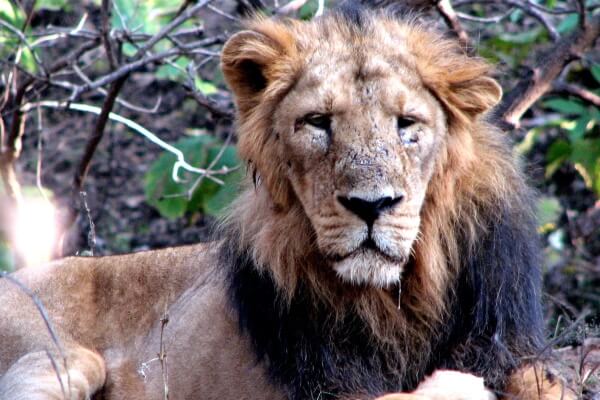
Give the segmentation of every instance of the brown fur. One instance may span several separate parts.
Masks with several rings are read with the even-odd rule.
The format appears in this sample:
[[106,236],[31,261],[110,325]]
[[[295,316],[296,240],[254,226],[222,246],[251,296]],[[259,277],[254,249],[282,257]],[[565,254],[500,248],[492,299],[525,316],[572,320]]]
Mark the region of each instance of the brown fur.
[[[501,89],[488,75],[491,66],[479,59],[466,57],[456,43],[413,22],[400,22],[375,13],[366,23],[369,34],[362,34],[340,17],[334,15],[310,23],[258,19],[230,39],[222,53],[223,72],[236,97],[239,114],[239,151],[258,180],[255,188],[249,181],[225,223],[240,232],[240,249],[250,249],[254,263],[273,278],[290,302],[301,281],[307,284],[318,301],[324,301],[340,319],[351,308],[367,322],[375,342],[397,354],[406,354],[402,361],[404,368],[430,356],[430,339],[447,315],[446,294],[457,276],[460,254],[456,225],[464,227],[468,243],[475,247],[483,229],[478,212],[510,201],[525,188],[521,176],[496,129],[486,122],[484,113],[500,99]],[[170,317],[164,333],[168,357],[169,389],[172,399],[202,398],[283,399],[282,391],[267,381],[264,363],[256,363],[248,338],[238,331],[235,312],[226,299],[224,276],[219,273],[216,254],[202,245],[132,255],[92,259],[70,258],[40,270],[23,271],[14,276],[33,289],[44,303],[60,337],[77,392],[72,398],[97,391],[106,399],[162,399],[163,383],[160,364],[153,360],[160,348],[160,321],[166,309]],[[0,282],[0,306],[2,310],[0,360],[0,399],[61,398],[60,385],[51,379],[53,368],[43,356],[46,349],[61,363],[60,354],[30,300],[7,282]],[[386,185],[406,191],[406,200],[379,221],[378,228],[390,238],[408,232],[409,239],[390,240],[390,257],[367,253],[376,269],[398,267],[403,274],[401,304],[397,304],[397,284],[378,278],[354,286],[323,265],[323,258],[339,256],[362,224],[335,202],[337,194],[347,195],[358,186],[370,194]],[[416,125],[423,137],[422,161],[399,147],[393,117],[409,112],[412,104],[417,104],[424,120]],[[330,151],[309,147],[326,137],[297,121],[301,113],[322,110],[336,117]],[[28,370],[32,375],[27,387],[19,383]],[[321,100],[306,93],[326,93]],[[522,391],[523,380],[517,379],[517,390]],[[366,168],[351,160],[364,159]],[[380,110],[391,107],[389,115]]]

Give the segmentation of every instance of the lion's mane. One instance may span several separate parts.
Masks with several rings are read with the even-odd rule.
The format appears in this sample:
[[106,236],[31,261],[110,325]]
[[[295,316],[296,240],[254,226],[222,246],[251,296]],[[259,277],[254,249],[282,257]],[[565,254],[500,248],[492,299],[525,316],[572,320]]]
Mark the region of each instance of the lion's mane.
[[[267,85],[258,97],[250,87],[246,96],[238,94],[240,152],[254,178],[244,190],[224,224],[224,238],[220,261],[229,274],[231,302],[239,313],[241,329],[250,336],[257,356],[267,362],[271,377],[295,399],[326,398],[361,392],[370,395],[414,388],[425,375],[439,368],[454,368],[484,376],[488,385],[501,390],[508,374],[526,356],[534,355],[541,343],[539,254],[532,208],[532,198],[502,132],[478,115],[494,101],[486,97],[487,80],[479,79],[491,72],[488,63],[465,55],[456,42],[426,28],[413,19],[401,23],[407,47],[424,82],[447,111],[449,133],[421,210],[421,228],[402,281],[400,302],[398,306],[398,287],[388,291],[365,286],[353,287],[341,281],[323,262],[315,243],[315,233],[285,176],[283,156],[275,151],[277,138],[271,129],[273,112],[280,99],[289,91],[303,66],[293,39],[297,35],[314,35],[315,40],[367,35],[372,24],[398,24],[390,16],[375,12],[341,12],[331,14],[312,24],[312,32],[291,21],[256,20],[248,28],[269,37],[273,43],[255,43],[246,70],[256,74],[255,83]],[[225,75],[231,85],[242,85],[238,61],[225,51],[222,60]],[[266,67],[263,71],[252,69],[252,62]]]

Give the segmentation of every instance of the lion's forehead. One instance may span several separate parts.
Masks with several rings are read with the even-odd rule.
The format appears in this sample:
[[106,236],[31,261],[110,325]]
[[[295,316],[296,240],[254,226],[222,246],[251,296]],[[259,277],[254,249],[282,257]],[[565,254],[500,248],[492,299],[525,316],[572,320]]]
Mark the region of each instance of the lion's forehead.
[[431,99],[426,95],[421,82],[415,72],[400,63],[394,64],[382,57],[376,56],[367,60],[354,59],[350,61],[338,61],[346,57],[327,56],[323,54],[310,60],[309,64],[289,94],[289,101],[294,103],[299,113],[315,111],[326,111],[332,113],[341,113],[345,111],[356,111],[356,108],[375,109],[380,110],[387,114],[397,114],[410,111],[424,114],[430,112],[429,105]]

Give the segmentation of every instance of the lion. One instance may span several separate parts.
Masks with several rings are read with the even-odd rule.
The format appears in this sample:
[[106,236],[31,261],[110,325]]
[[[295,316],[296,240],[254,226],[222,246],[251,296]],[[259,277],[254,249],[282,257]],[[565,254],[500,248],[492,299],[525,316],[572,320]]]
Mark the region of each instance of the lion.
[[[391,392],[390,399],[484,399],[498,397],[561,399],[565,388],[545,374],[530,378],[543,344],[539,252],[532,206],[533,197],[503,133],[487,121],[489,112],[503,94],[487,62],[465,54],[455,41],[409,17],[395,16],[383,11],[341,9],[309,22],[258,18],[230,38],[223,49],[221,63],[224,76],[236,99],[239,153],[248,166],[248,179],[222,225],[217,242],[118,256],[62,259],[40,268],[23,270],[0,282],[0,375],[0,399],[268,399],[373,399]],[[44,319],[30,297],[12,284],[16,280],[31,289],[48,314]]]

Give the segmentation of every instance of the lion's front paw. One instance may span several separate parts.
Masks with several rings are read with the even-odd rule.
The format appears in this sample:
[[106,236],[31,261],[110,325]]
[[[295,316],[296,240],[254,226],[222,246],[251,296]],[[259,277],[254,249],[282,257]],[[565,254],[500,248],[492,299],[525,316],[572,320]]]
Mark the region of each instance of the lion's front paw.
[[483,379],[475,376],[471,374],[448,370],[437,370],[434,374],[427,378],[419,385],[415,391],[409,394],[402,393],[398,394],[387,395],[377,400],[495,400],[496,396],[490,391],[485,388]]

